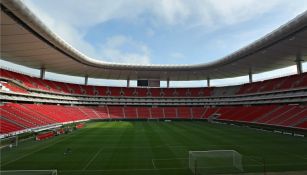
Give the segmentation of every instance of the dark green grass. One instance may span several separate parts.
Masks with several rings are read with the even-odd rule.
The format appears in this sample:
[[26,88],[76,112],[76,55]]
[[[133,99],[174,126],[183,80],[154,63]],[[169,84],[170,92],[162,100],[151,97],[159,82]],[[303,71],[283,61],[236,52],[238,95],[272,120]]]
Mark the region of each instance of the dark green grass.
[[[165,175],[174,174],[178,175],[185,174],[192,174],[188,168],[188,151],[225,150],[235,150],[242,154],[244,167],[244,171],[260,171],[264,170],[263,163],[265,161],[267,171],[294,171],[307,170],[307,139],[254,130],[240,127],[216,124],[209,124],[205,122],[99,122],[95,123],[88,123],[86,127],[73,133],[42,141],[31,141],[20,144],[18,147],[11,150],[5,149],[1,151],[1,170],[50,169],[57,169],[59,175],[77,175],[86,174],[93,175],[102,174],[106,175],[125,174],[137,175],[140,174]],[[65,156],[64,153],[67,147],[72,148],[72,153]]]

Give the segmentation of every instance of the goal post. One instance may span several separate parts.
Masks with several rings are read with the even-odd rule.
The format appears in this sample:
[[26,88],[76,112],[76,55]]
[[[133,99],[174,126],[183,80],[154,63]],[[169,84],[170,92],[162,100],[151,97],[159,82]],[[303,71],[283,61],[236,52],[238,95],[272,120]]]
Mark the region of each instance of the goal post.
[[215,113],[211,115],[210,115],[207,120],[208,120],[209,123],[215,123],[216,121],[220,116],[220,114],[219,113]]
[[2,175],[58,175],[57,170],[1,170],[0,173]]
[[189,151],[189,168],[192,172],[195,175],[213,174],[226,173],[236,173],[243,172],[242,159],[242,158],[241,154],[234,150],[210,150],[208,151]]
[[3,145],[9,147],[9,148],[16,147],[18,146],[19,138],[18,140],[18,135],[13,135],[15,136],[11,136],[1,139],[2,146]]

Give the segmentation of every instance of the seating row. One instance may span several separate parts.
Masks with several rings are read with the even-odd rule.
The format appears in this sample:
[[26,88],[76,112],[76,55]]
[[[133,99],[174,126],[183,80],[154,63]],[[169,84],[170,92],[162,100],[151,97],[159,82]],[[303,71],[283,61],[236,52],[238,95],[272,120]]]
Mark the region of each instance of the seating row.
[[[74,94],[83,95],[106,96],[119,96],[154,97],[194,97],[217,96],[233,95],[257,93],[262,92],[267,92],[277,90],[287,90],[287,89],[307,87],[307,72],[300,75],[293,75],[285,77],[268,80],[252,83],[245,84],[236,86],[214,87],[186,88],[145,88],[123,87],[96,86],[88,85],[84,85],[60,82],[53,81],[47,80],[43,80],[39,78],[26,75],[3,69],[0,69],[0,77],[11,79],[16,81],[28,88],[37,89],[43,91],[57,93]],[[22,88],[10,87],[13,91],[26,93]]]
[[4,127],[1,127],[0,131],[2,134],[24,129],[33,128],[58,123],[74,122],[83,120],[94,119],[207,119],[213,117],[217,119],[231,121],[235,121],[288,127],[307,128],[306,119],[307,121],[307,107],[298,105],[270,105],[248,106],[233,106],[211,107],[180,107],[176,106],[172,107],[161,107],[117,106],[67,106],[53,105],[31,104],[24,104],[8,103],[0,107],[1,114],[0,119]]

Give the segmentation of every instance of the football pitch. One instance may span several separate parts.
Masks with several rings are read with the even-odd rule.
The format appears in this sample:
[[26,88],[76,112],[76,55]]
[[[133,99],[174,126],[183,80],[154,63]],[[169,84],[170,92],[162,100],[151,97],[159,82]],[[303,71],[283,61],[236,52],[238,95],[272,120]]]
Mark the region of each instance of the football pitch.
[[[189,151],[228,150],[234,150],[238,152],[242,155],[242,163],[245,172],[272,172],[293,171],[303,174],[307,169],[307,138],[296,137],[241,127],[219,124],[211,124],[206,122],[198,121],[157,122],[137,121],[133,122],[123,121],[121,122],[95,122],[87,123],[86,127],[69,134],[66,134],[42,141],[26,141],[11,149],[7,148],[1,150],[1,170],[44,170],[57,169],[58,175],[120,175],[124,174],[135,175],[147,174],[150,175],[193,175],[189,168]],[[67,149],[71,150],[67,154]]]

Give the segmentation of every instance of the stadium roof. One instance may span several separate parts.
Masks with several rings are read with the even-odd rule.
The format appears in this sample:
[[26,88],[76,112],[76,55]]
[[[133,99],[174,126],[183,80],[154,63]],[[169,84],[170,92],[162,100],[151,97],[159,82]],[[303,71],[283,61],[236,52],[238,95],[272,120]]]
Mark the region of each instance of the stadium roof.
[[54,33],[48,28],[19,0],[1,0],[1,59],[18,64],[37,69],[45,68],[46,71],[68,75],[77,76],[87,76],[93,78],[132,80],[140,79],[179,80],[203,80],[208,78],[213,79],[218,79],[235,77],[247,75],[249,72],[258,73],[294,65],[298,57],[301,61],[306,61],[307,55],[307,11],[272,32],[239,50],[216,61],[204,64],[182,65],[144,65],[113,63],[101,61],[91,58],[80,52],[74,48]]

